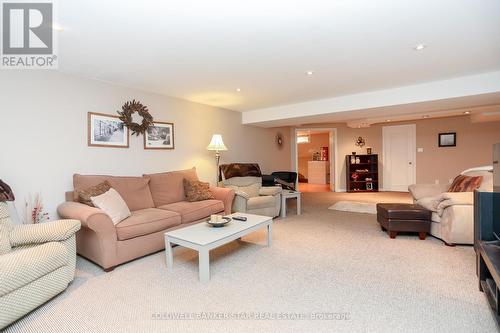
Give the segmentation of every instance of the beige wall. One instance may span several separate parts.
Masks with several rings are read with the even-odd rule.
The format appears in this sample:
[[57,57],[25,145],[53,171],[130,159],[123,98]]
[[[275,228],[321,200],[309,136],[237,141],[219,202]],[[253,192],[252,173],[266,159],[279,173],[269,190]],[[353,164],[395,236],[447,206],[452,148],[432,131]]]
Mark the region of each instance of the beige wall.
[[[366,147],[372,147],[372,154],[379,154],[379,176],[382,187],[383,170],[382,143],[382,127],[386,126],[406,124],[416,124],[417,141],[416,146],[425,150],[421,153],[417,153],[417,183],[433,183],[437,180],[441,183],[447,183],[462,171],[468,168],[492,164],[492,144],[500,142],[500,122],[478,123],[471,123],[469,116],[434,119],[426,119],[408,122],[396,122],[388,124],[379,124],[366,128],[349,128],[344,124],[321,124],[316,127],[337,127],[338,170],[340,170],[340,189],[345,191],[345,155],[350,154],[354,151],[359,154],[366,154]],[[438,148],[438,133],[457,132],[457,147]],[[362,136],[365,140],[366,144],[362,149],[354,145],[358,136]]]
[[308,161],[312,161],[312,154],[311,150],[319,152],[321,147],[329,147],[329,133],[310,133],[310,142],[308,143],[298,144],[298,167],[299,171],[304,177],[308,178]]
[[[220,109],[97,81],[78,78],[53,71],[2,71],[0,78],[0,93],[2,104],[0,108],[1,121],[0,139],[2,150],[0,157],[0,178],[12,186],[17,198],[16,205],[20,212],[28,193],[42,192],[47,211],[54,217],[57,205],[64,200],[64,192],[72,189],[72,173],[95,174],[138,175],[148,172],[159,172],[196,166],[201,180],[214,182],[216,172],[214,154],[205,149],[213,133],[221,133],[229,151],[222,153],[221,163],[232,162],[259,162],[264,172],[290,169],[290,137],[288,129],[267,129],[241,125],[241,113]],[[115,114],[124,102],[134,99],[139,100],[148,107],[155,120],[173,122],[175,126],[175,150],[156,151],[143,149],[143,137],[130,137],[130,149],[87,147],[87,111]],[[275,143],[275,135],[279,130],[284,136],[284,147],[280,150]]]

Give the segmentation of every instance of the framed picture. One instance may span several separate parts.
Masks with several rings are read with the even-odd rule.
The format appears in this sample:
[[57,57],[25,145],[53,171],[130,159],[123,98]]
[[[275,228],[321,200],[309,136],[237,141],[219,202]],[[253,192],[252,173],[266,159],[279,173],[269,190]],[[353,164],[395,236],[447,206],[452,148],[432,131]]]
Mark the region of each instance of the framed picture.
[[148,127],[147,131],[144,134],[144,149],[174,149],[174,124],[165,122],[154,122],[152,126]]
[[366,189],[369,190],[373,190],[373,183],[369,182],[367,182],[366,185]]
[[104,147],[129,148],[129,130],[125,124],[120,120],[118,116],[89,112],[88,115],[88,146]]
[[438,143],[439,147],[455,147],[456,145],[456,133],[439,133],[438,138]]

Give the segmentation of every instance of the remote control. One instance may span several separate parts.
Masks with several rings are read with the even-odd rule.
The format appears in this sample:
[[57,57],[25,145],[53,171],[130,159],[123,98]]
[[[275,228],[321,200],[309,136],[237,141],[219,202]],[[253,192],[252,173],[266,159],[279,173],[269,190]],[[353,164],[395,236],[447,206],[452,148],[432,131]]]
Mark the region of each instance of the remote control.
[[243,221],[247,221],[247,218],[242,216],[236,216],[232,218],[235,220]]

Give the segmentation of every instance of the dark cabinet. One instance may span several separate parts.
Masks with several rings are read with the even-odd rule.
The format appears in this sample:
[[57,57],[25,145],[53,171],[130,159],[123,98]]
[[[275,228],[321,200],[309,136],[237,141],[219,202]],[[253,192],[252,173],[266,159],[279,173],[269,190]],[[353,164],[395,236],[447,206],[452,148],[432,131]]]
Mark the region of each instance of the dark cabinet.
[[378,154],[372,154],[370,155],[346,155],[346,188],[347,192],[377,192],[379,189],[378,164]]

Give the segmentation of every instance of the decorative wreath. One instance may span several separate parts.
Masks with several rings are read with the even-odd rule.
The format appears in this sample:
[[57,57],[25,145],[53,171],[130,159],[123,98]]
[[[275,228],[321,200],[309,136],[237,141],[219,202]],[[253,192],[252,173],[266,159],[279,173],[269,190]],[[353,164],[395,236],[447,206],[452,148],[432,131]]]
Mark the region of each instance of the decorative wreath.
[[[142,105],[139,101],[135,101],[135,100],[127,102],[122,106],[122,112],[118,111],[119,119],[123,121],[126,126],[132,131],[132,135],[136,135],[138,136],[146,131],[149,126],[153,125],[153,118],[150,114],[146,106]],[[133,122],[132,116],[136,111],[142,118],[142,123],[140,124]]]

